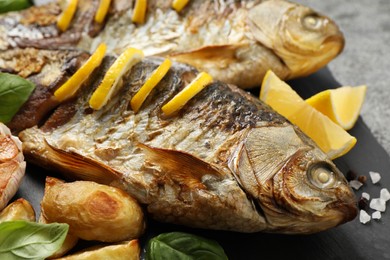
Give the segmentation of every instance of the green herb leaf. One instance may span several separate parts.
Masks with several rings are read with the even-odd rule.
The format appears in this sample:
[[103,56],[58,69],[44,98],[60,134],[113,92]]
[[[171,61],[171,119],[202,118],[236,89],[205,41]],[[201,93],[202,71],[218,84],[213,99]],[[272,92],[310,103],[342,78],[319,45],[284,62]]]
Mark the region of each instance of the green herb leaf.
[[146,254],[146,259],[149,260],[176,259],[180,260],[183,259],[188,260],[192,259],[209,260],[228,259],[222,247],[217,242],[194,235],[180,232],[174,232],[170,233],[164,233],[151,239],[147,245]]
[[19,76],[6,73],[0,73],[0,122],[7,123],[11,120],[13,116],[17,113],[20,108],[28,99],[35,87],[33,83]]
[[67,224],[51,223],[53,224],[45,224],[23,221],[8,221],[0,224],[0,259],[4,260],[13,259],[44,259],[50,256],[60,248],[66,237],[69,227]]
[[11,11],[16,11],[21,10],[27,8],[31,6],[31,3],[28,1],[30,0],[0,0],[0,13],[3,13]]

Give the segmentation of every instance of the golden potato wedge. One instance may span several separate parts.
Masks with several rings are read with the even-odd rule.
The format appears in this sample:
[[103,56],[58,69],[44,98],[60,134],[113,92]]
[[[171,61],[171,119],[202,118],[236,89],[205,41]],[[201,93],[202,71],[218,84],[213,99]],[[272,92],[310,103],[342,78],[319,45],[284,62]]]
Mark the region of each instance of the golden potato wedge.
[[142,210],[137,201],[121,190],[116,188],[87,181],[77,181],[70,183],[61,183],[56,178],[47,177],[46,182],[45,193],[41,205],[44,216],[49,222],[67,223],[70,227],[68,232],[85,240],[95,240],[105,242],[118,242],[137,238],[143,233],[145,224]]
[[23,220],[28,221],[35,222],[36,219],[35,212],[31,204],[26,200],[22,198],[20,198],[15,201],[11,203],[5,208],[0,212],[0,222],[18,220]]
[[104,260],[108,259],[113,260],[139,260],[140,256],[140,248],[138,240],[132,240],[124,244],[104,246],[104,247],[90,249],[61,258],[58,258],[58,260]]
[[[76,245],[79,240],[80,239],[76,236],[68,232],[68,233],[62,245],[54,254],[47,258],[48,259],[53,259],[58,258],[63,256],[72,249]],[[41,208],[41,213],[39,218],[38,221],[40,223],[49,223],[45,217],[43,213],[43,211]],[[58,180],[61,182],[63,181]]]

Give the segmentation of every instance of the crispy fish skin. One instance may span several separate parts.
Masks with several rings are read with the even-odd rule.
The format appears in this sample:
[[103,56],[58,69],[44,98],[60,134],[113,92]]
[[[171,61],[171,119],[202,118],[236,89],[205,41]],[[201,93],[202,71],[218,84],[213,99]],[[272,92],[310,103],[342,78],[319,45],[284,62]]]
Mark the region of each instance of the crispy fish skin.
[[[163,60],[156,58],[146,58],[124,76],[121,88],[101,110],[95,111],[89,108],[88,101],[113,59],[106,58],[91,84],[85,86],[71,102],[58,107],[42,127],[29,128],[20,133],[26,157],[29,161],[50,169],[55,169],[75,178],[94,181],[115,186],[126,191],[147,207],[148,212],[157,220],[201,228],[230,230],[244,232],[312,233],[327,229],[353,219],[357,213],[354,195],[342,174],[320,149],[297,128],[262,102],[236,87],[218,81],[214,82],[192,99],[175,116],[165,117],[160,108],[199,73],[193,68],[184,64],[174,63],[171,69],[146,100],[138,113],[132,112],[129,102],[149,75]],[[318,176],[321,172],[329,177],[327,183],[319,183]],[[75,112],[59,121],[59,117],[70,109]]]
[[[209,1],[193,0],[179,14],[171,8],[171,1],[153,0],[148,1],[147,20],[145,24],[139,25],[132,23],[133,1],[113,1],[108,18],[104,28],[92,20],[99,0],[80,1],[79,9],[69,30],[61,34],[56,27],[55,21],[60,9],[59,4],[51,4],[32,8],[19,13],[11,13],[0,18],[0,50],[12,47],[35,47],[44,49],[74,46],[91,52],[102,42],[107,42],[110,53],[119,54],[129,46],[144,50],[146,56],[167,56],[177,61],[189,64],[200,70],[209,72],[215,79],[236,85],[242,88],[248,88],[260,85],[267,70],[271,69],[282,79],[296,78],[310,74],[323,67],[342,51],[344,44],[344,38],[336,24],[329,18],[319,14],[309,8],[293,3],[281,0],[267,1],[262,0],[250,1]],[[45,13],[43,17],[32,14]]]
[[78,50],[38,50],[34,48],[15,48],[2,51],[0,51],[0,71],[16,74],[25,78],[34,83],[36,87],[26,103],[21,108],[7,125],[13,133],[17,133],[24,129],[40,124],[44,119],[48,112],[52,110],[59,105],[59,102],[53,98],[54,91],[64,83],[90,56],[88,53]]

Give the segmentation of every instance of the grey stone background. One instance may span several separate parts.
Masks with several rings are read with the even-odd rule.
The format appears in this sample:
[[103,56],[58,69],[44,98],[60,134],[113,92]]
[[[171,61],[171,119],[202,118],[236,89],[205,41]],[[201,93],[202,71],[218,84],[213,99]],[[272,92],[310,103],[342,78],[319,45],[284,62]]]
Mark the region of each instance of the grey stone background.
[[330,17],[338,24],[343,32],[346,39],[346,43],[344,51],[335,59],[328,66],[336,80],[343,85],[367,85],[367,90],[366,99],[361,112],[361,116],[379,142],[390,155],[390,44],[390,0],[293,0],[293,1],[310,7],[317,11]]

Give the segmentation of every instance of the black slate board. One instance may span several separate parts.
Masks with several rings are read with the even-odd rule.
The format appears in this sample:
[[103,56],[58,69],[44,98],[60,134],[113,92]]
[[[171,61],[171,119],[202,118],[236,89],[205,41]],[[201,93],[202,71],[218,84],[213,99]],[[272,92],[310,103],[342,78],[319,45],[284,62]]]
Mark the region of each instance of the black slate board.
[[[146,234],[140,239],[143,245],[152,237],[162,232],[181,231],[193,233],[216,240],[222,245],[230,259],[324,259],[390,259],[390,223],[389,212],[385,212],[379,221],[374,220],[364,226],[359,222],[358,218],[348,223],[330,230],[311,235],[288,235],[257,233],[253,234],[247,234],[219,231],[199,230],[173,225],[148,220],[148,228]],[[358,141],[356,146],[346,155],[334,161],[344,174],[351,170],[358,175],[364,175],[368,176],[368,181],[356,194],[359,199],[362,191],[368,192],[372,198],[379,197],[380,188],[390,188],[390,157],[373,136],[369,129],[360,117],[358,122],[350,132]],[[39,215],[39,204],[43,194],[44,180],[46,175],[55,176],[55,172],[48,172],[38,167],[28,164],[27,169],[27,174],[23,181],[20,189],[15,197],[23,197],[30,201]],[[329,70],[326,68],[308,77],[295,80],[289,82],[302,97],[306,98],[325,89],[340,87],[339,83],[334,79]],[[368,173],[370,171],[376,171],[382,174],[382,180],[376,185],[371,184]]]

